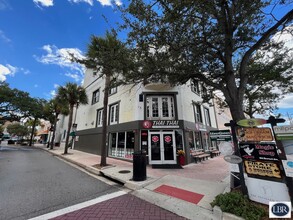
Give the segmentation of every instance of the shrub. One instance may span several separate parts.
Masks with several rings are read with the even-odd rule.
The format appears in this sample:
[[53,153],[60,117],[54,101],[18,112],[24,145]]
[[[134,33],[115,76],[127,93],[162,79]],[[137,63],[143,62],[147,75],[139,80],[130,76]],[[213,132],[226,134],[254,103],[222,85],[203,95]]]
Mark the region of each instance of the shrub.
[[241,217],[248,220],[258,220],[265,216],[266,212],[264,208],[260,207],[257,206],[251,203],[247,197],[242,194],[238,192],[228,192],[230,193],[221,194],[217,196],[216,196],[215,200],[211,203],[212,208],[216,205],[220,207],[223,212],[228,212]]

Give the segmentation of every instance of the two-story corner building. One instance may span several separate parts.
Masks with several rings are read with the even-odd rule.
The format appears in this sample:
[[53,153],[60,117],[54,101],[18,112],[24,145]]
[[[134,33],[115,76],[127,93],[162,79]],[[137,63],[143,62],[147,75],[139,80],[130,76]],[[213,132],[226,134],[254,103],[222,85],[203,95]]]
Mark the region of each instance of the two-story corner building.
[[[201,94],[206,91],[201,82],[190,82],[181,86],[172,87],[168,85],[159,83],[120,86],[112,89],[109,94],[108,117],[108,156],[118,158],[127,159],[131,160],[133,152],[141,150],[145,151],[148,156],[149,164],[176,164],[176,154],[177,150],[182,149],[187,152],[186,163],[194,162],[189,156],[190,149],[199,149],[208,150],[212,143],[209,140],[208,131],[217,129],[216,117],[213,105],[206,104],[202,104]],[[102,130],[103,100],[104,80],[98,77],[96,73],[91,70],[86,70],[83,87],[85,88],[90,101],[89,105],[82,105],[78,108],[75,122],[77,125],[77,137],[74,146],[75,149],[96,154],[100,154],[101,148]],[[64,137],[66,127],[63,130]],[[66,121],[63,125],[68,126]]]

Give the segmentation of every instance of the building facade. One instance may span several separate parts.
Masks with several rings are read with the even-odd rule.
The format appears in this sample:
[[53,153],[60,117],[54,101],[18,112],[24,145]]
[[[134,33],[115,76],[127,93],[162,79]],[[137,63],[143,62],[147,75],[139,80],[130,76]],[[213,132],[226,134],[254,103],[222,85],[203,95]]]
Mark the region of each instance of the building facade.
[[[149,164],[177,164],[176,152],[182,148],[186,153],[186,164],[194,161],[189,155],[190,150],[201,149],[208,151],[213,144],[209,139],[209,131],[217,129],[217,122],[213,103],[202,103],[201,95],[206,91],[204,86],[200,82],[190,81],[184,85],[173,87],[165,84],[157,83],[119,86],[111,89],[109,93],[108,118],[107,122],[108,126],[107,142],[108,156],[128,160],[132,160],[132,156],[135,151],[143,151],[147,153]],[[85,73],[85,77],[83,86],[86,90],[89,100],[89,104],[79,106],[73,120],[77,125],[76,140],[74,144],[74,149],[96,154],[100,154],[101,150],[102,128],[103,102],[104,79],[98,77],[96,73],[88,69]],[[62,119],[63,128],[60,133],[61,140],[65,138],[67,123]]]

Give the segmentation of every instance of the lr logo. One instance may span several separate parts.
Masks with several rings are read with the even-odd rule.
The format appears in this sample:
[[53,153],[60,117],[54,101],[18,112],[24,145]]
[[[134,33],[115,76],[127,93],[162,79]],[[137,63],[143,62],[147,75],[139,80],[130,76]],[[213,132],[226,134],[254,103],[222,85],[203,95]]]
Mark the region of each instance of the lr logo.
[[269,202],[269,218],[291,218],[291,202]]

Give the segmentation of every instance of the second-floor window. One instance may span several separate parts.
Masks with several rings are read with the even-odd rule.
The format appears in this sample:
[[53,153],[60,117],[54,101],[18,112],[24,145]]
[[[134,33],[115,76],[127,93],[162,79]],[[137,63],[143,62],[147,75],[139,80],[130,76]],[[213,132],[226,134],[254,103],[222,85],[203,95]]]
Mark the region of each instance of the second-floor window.
[[98,102],[99,101],[100,91],[99,89],[93,92],[92,100],[92,104],[94,104]]
[[103,109],[99,109],[98,111],[97,109],[97,116],[96,127],[101,127],[103,122]]
[[202,96],[207,96],[208,95],[208,91],[205,85],[203,83],[202,86]]
[[175,119],[174,96],[147,96],[146,101],[146,118],[149,119],[164,119],[168,120]]
[[197,94],[200,94],[199,82],[196,80],[192,80],[191,83],[191,91]]
[[114,88],[110,88],[109,91],[109,95],[111,95],[117,93],[117,87],[112,87]]
[[114,104],[109,107],[109,116],[110,122],[109,120],[110,125],[112,124],[116,124],[118,123],[119,109],[119,104],[117,103],[118,104]]
[[198,104],[194,104],[193,107],[194,105],[195,122],[202,122],[202,121],[201,106]]
[[211,126],[211,123],[209,109],[208,108],[204,108],[205,122],[207,126]]

